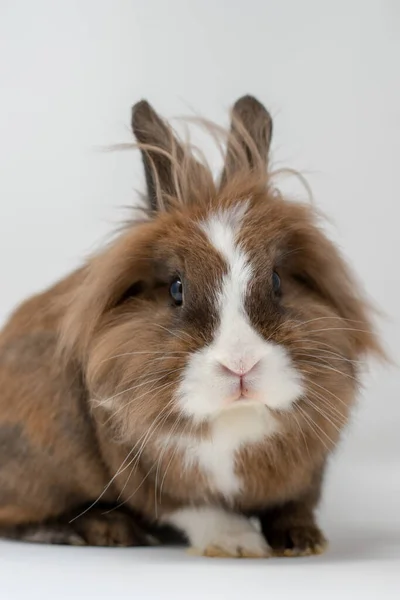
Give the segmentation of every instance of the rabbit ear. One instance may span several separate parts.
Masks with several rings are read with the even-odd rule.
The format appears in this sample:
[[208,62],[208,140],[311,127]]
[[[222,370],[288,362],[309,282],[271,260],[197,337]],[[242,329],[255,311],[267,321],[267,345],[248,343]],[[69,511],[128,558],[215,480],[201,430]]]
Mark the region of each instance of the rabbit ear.
[[231,129],[228,139],[225,163],[221,178],[221,186],[238,171],[253,170],[261,169],[265,171],[267,167],[270,144],[272,136],[272,118],[264,106],[253,96],[247,95],[237,100],[232,109],[231,116]]
[[188,147],[180,143],[174,134],[172,128],[163,120],[157,114],[147,101],[143,100],[133,106],[131,123],[133,132],[138,142],[141,150],[145,173],[149,202],[152,210],[166,210],[171,200],[183,203],[187,202],[188,184],[196,190],[196,183],[204,180],[205,175],[203,166],[195,160]]

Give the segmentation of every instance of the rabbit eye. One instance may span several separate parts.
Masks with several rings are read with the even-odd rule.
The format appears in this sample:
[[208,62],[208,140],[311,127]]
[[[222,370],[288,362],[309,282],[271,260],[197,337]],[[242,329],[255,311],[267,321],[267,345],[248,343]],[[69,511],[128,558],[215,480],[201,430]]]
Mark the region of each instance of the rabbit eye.
[[279,293],[281,286],[281,281],[280,277],[277,272],[274,271],[272,277],[272,286],[274,293]]
[[183,285],[181,279],[177,277],[172,282],[170,286],[170,290],[169,290],[171,298],[172,298],[176,306],[181,306],[183,303]]

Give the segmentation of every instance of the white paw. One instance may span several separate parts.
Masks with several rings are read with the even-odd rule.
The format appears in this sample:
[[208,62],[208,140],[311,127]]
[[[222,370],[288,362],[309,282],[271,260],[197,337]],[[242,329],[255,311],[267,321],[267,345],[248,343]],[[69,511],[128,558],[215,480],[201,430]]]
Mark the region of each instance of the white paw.
[[271,555],[270,548],[261,534],[249,519],[243,516],[225,512],[220,509],[210,508],[203,508],[199,509],[182,509],[169,518],[169,522],[183,530],[189,538],[192,547],[189,551],[194,554],[213,557],[250,558],[265,558]]
[[[211,540],[208,545],[197,552],[204,556],[215,557],[250,558],[266,558],[271,555],[270,550],[260,533],[256,531],[244,531],[240,533],[222,533]],[[197,549],[193,548],[195,554]]]

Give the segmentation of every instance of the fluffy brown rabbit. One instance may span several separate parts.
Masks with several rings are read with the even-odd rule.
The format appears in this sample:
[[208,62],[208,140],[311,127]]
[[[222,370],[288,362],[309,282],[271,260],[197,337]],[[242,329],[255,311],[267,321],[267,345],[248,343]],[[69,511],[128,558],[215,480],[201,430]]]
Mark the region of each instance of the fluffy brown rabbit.
[[28,300],[12,316],[0,337],[0,526],[4,537],[42,542],[105,545],[156,544],[178,531],[198,553],[214,556],[265,557],[273,553],[289,555],[320,553],[326,542],[314,519],[327,458],[336,445],[358,392],[360,358],[381,351],[370,322],[370,311],[344,261],[319,227],[312,207],[287,201],[273,192],[267,165],[272,128],[271,116],[255,98],[246,95],[234,105],[223,173],[217,184],[208,169],[143,100],[133,107],[132,126],[143,156],[148,192],[148,218],[128,224],[117,239],[80,269],[48,290]]

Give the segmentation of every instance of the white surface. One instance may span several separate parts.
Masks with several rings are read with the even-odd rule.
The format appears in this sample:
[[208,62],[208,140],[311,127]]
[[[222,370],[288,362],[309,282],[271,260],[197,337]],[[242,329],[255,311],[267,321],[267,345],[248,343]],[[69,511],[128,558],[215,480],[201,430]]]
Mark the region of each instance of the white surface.
[[[76,266],[83,254],[95,247],[126,213],[118,207],[130,205],[142,180],[139,158],[131,153],[101,153],[97,147],[129,140],[129,105],[145,96],[167,117],[195,111],[226,124],[226,109],[240,94],[252,92],[270,108],[275,120],[273,148],[274,166],[292,166],[306,173],[319,206],[334,219],[333,235],[338,239],[372,296],[390,318],[381,327],[393,358],[399,359],[400,273],[399,199],[400,127],[400,3],[396,0],[336,0],[332,2],[284,0],[71,0],[67,2],[3,0],[0,4],[0,318],[4,318],[17,302]],[[0,598],[187,598],[198,597],[239,598],[289,597],[391,598],[400,597],[400,411],[398,370],[374,370],[347,438],[332,466],[321,516],[333,544],[325,557],[304,560],[231,563],[189,558],[182,551],[43,548],[0,543]]]
[[28,598],[32,600],[75,598],[119,599],[146,598],[181,600],[214,598],[222,600],[242,600],[246,598],[296,598],[296,600],[331,599],[398,600],[400,591],[400,526],[398,515],[400,484],[389,467],[380,471],[380,475],[366,467],[342,469],[346,461],[344,455],[332,471],[325,505],[321,515],[332,544],[326,554],[316,558],[249,560],[209,559],[188,556],[182,549],[107,549],[46,547],[0,542],[1,599]]

